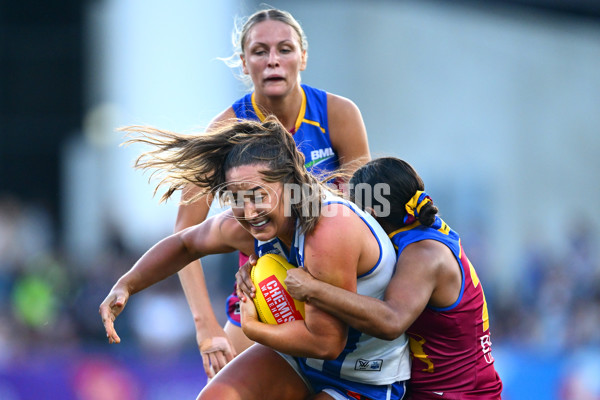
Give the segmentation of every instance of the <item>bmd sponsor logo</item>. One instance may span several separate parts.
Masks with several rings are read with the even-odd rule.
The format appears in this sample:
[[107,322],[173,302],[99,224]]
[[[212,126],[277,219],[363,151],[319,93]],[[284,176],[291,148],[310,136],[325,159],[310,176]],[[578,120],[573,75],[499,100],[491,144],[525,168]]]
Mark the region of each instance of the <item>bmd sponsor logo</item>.
[[374,360],[370,360],[358,359],[355,365],[355,370],[362,371],[381,371],[383,360],[381,359]]

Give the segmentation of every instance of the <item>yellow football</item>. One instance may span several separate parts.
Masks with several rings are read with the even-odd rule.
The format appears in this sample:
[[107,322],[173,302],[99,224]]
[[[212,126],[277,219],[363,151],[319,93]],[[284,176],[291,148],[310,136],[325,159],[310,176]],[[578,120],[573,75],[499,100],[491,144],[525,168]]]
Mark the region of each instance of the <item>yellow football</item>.
[[304,319],[304,303],[293,299],[287,291],[284,281],[290,268],[296,268],[283,257],[276,254],[266,254],[259,258],[256,264],[251,271],[251,278],[256,288],[256,295],[253,299],[261,321],[270,324],[279,324],[291,321]]

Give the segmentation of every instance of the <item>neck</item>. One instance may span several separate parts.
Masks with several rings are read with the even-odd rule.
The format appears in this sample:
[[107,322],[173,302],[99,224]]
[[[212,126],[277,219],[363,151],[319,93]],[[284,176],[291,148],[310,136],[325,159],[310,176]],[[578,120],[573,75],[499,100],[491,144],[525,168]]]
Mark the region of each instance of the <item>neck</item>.
[[378,219],[376,218],[377,221],[384,230],[386,233],[388,235],[397,230],[401,228],[401,226],[396,226],[385,221],[386,220]]
[[284,96],[272,97],[263,96],[256,92],[255,93],[255,102],[268,114],[272,114],[276,116],[286,129],[291,130],[295,128],[295,124],[299,114],[302,102],[302,90],[299,83],[290,93]]
[[295,233],[296,219],[294,218],[288,218],[287,224],[282,230],[281,234],[278,235],[278,237],[282,243],[286,246],[288,251],[292,246],[293,241]]

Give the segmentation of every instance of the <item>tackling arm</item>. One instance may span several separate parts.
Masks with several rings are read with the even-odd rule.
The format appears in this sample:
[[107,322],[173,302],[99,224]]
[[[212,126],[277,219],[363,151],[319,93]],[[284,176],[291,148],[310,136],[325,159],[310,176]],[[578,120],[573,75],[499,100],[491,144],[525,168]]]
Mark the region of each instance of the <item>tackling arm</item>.
[[329,285],[316,279],[306,272],[299,269],[289,271],[285,282],[291,295],[295,298],[306,302],[336,316],[349,325],[360,331],[385,340],[393,340],[405,332],[421,313],[429,302],[436,287],[440,268],[439,252],[430,250],[430,244],[420,242],[407,246],[397,261],[396,271],[389,284],[383,301],[378,299],[362,295]]

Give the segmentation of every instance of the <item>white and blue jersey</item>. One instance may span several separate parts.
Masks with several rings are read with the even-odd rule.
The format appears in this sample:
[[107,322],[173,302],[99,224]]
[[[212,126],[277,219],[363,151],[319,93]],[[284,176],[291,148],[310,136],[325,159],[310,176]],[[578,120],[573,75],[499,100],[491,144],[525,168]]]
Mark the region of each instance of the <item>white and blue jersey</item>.
[[[324,390],[336,398],[347,398],[333,395],[331,389],[346,396],[357,393],[370,399],[401,399],[404,394],[404,381],[410,378],[410,362],[407,336],[403,335],[394,340],[388,341],[373,337],[349,327],[348,339],[345,348],[336,360],[326,360],[285,356],[290,363],[311,386],[315,393]],[[340,203],[348,207],[359,216],[370,229],[378,242],[380,251],[379,260],[370,271],[357,277],[357,293],[383,300],[384,293],[395,270],[396,256],[395,250],[386,233],[371,215],[367,214],[352,203],[329,193],[322,204]],[[278,238],[265,242],[255,241],[255,250],[258,257],[270,253],[281,254],[293,265],[304,266],[304,235],[297,227],[292,246],[288,252]]]

